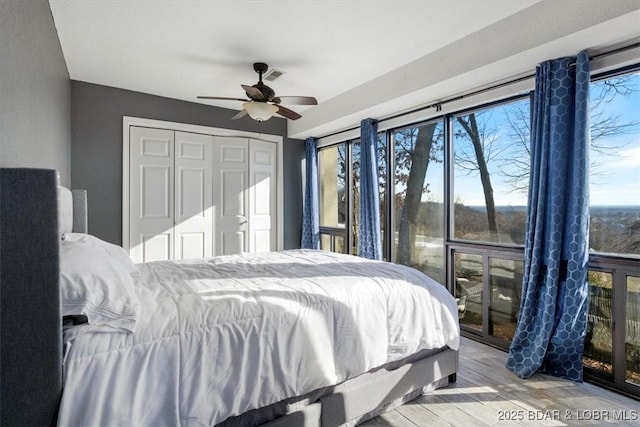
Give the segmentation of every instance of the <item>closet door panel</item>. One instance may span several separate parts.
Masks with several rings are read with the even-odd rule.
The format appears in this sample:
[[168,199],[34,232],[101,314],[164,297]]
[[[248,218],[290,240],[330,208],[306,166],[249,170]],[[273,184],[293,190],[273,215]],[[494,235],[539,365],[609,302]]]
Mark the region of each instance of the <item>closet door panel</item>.
[[180,248],[179,253],[180,259],[202,258],[211,255],[206,255],[206,235],[202,232],[195,232],[191,233],[183,232],[178,236],[176,238],[176,242]]
[[173,258],[174,188],[174,172],[173,168],[174,138],[173,131],[131,126],[130,131],[130,208],[129,216],[130,228],[130,255],[135,262],[145,262]]
[[250,252],[257,252],[272,251],[277,249],[276,222],[276,210],[277,200],[276,185],[277,179],[276,144],[255,140],[250,140],[250,159],[249,170],[250,180],[248,190],[250,199],[249,214]]
[[221,245],[224,255],[233,254],[237,254],[245,252],[245,247],[246,233],[241,231],[236,232],[231,231],[227,232],[223,232],[221,236]]
[[214,216],[214,255],[221,255],[234,254],[249,251],[248,218],[247,206],[248,202],[248,194],[246,190],[248,181],[248,140],[244,139],[223,137],[214,137],[214,154],[213,163],[214,185],[213,198],[217,201]]
[[139,172],[141,181],[140,186],[141,210],[140,218],[145,219],[156,219],[171,220],[171,181],[172,171],[170,167],[145,164],[140,166]]
[[221,213],[223,218],[233,218],[246,216],[245,200],[244,193],[246,186],[246,171],[232,170],[220,170],[221,180],[221,200]]
[[212,137],[207,135],[183,132],[175,132],[175,173],[176,181],[175,224],[174,228],[175,238],[175,259],[201,258],[212,256],[213,252],[212,243],[213,229],[212,166]]
[[147,234],[140,235],[141,249],[141,262],[146,262],[172,259],[172,244],[171,246],[172,237],[170,232],[163,232],[165,233]]

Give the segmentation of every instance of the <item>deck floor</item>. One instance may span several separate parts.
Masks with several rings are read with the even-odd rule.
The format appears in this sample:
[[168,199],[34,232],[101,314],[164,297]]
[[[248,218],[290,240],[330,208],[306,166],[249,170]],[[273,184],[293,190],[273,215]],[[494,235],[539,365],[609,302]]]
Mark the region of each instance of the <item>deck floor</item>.
[[456,383],[423,396],[396,409],[361,424],[368,427],[484,426],[600,426],[604,425],[627,426],[640,426],[640,402],[589,383],[578,383],[539,374],[525,380],[519,379],[505,368],[506,352],[462,337],[460,352],[460,366]]

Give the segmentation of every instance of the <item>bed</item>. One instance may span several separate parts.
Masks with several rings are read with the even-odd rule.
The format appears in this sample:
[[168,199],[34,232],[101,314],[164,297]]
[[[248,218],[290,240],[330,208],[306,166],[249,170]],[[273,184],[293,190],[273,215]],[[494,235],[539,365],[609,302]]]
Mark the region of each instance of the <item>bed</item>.
[[[86,226],[86,199],[81,191],[73,209],[73,197],[66,196],[61,208],[57,209],[58,189],[55,171],[3,169],[1,175],[0,243],[2,298],[2,390],[0,412],[2,424],[74,425],[319,426],[352,425],[455,379],[458,362],[459,331],[456,302],[445,288],[408,267],[320,251],[296,250],[185,261],[132,264],[121,249],[84,233]],[[4,308],[25,297],[18,325]],[[25,268],[5,274],[5,266],[15,263],[18,256]],[[5,345],[9,344],[14,354],[6,360]],[[20,360],[27,345],[31,360]],[[15,246],[26,248],[23,253],[12,255]],[[21,372],[29,375],[9,375],[7,382],[5,372]],[[62,241],[58,225],[66,223]],[[31,327],[26,337],[22,326],[26,322]],[[17,384],[24,384],[19,394],[13,392]],[[19,289],[33,288],[31,296]],[[64,314],[64,335],[59,325]],[[94,284],[101,282],[97,298]]]

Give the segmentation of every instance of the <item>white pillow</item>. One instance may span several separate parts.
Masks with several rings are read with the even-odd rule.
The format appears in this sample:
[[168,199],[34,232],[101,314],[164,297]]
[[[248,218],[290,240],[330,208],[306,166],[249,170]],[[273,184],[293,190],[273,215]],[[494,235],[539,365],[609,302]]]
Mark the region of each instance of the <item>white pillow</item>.
[[132,275],[137,269],[125,252],[119,247],[100,240],[90,235],[72,235],[68,232],[61,242],[60,255],[61,301],[62,315],[85,315],[89,324],[110,326],[134,332],[140,304],[135,294]]
[[112,257],[131,273],[138,273],[138,267],[133,262],[129,256],[122,247],[102,240],[92,235],[84,233],[63,233],[63,240],[68,241],[79,242],[101,248],[102,250],[106,251],[108,255]]

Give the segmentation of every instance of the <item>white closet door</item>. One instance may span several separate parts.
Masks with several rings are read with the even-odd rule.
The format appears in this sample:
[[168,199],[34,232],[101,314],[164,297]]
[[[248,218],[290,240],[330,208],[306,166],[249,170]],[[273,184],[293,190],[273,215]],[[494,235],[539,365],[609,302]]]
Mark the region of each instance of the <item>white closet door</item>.
[[175,244],[174,259],[202,258],[212,256],[213,225],[212,180],[212,148],[213,136],[183,132],[175,132],[175,224],[174,228]]
[[213,176],[214,185],[213,198],[216,202],[214,229],[214,255],[234,254],[249,251],[248,214],[248,194],[246,190],[248,186],[248,140],[244,139],[221,137],[214,137]]
[[134,262],[143,262],[172,259],[174,255],[173,249],[174,203],[174,132],[169,130],[155,129],[131,126],[130,131],[130,239],[129,245],[131,256]]
[[277,180],[276,173],[277,168],[276,159],[276,144],[254,140],[249,141],[249,195],[250,199],[249,208],[249,236],[251,252],[263,252],[277,250],[277,239],[276,207],[277,201],[276,184]]
[[125,184],[128,189],[128,199],[123,205],[129,210],[124,212],[128,224],[124,228],[129,233],[123,239],[128,245],[130,255],[135,262],[206,257],[247,252],[258,252],[278,250],[277,192],[278,168],[278,144],[246,138],[214,136],[210,134],[130,125],[128,132],[129,139],[125,146],[129,157]]

